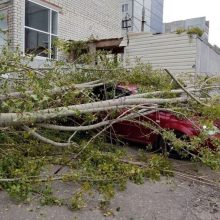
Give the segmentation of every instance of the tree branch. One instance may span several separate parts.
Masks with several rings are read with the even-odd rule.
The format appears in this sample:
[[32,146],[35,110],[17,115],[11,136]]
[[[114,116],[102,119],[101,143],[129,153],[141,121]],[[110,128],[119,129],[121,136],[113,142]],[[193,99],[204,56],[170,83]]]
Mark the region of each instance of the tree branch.
[[174,81],[179,85],[182,90],[186,92],[186,94],[190,95],[188,96],[190,97],[194,100],[201,105],[210,107],[210,106],[202,102],[187,90],[179,81],[175,76],[166,69],[164,69],[166,73],[167,72]]
[[61,143],[55,142],[49,139],[44,137],[33,130],[27,126],[22,126],[22,128],[34,137],[43,142],[47,144],[54,145],[52,146],[59,147],[68,147],[72,145],[77,146],[78,148],[78,144],[71,142],[73,143]]
[[[92,82],[80,84],[76,84],[71,86],[67,86],[59,88],[58,87],[50,90],[45,91],[45,93],[49,93],[50,95],[54,95],[63,93],[73,89],[85,89],[92,88],[100,86],[101,86],[105,83],[98,82],[100,83],[95,83],[98,81],[94,81],[94,83]],[[10,99],[26,98],[25,97],[35,94],[34,93],[34,91],[30,90],[31,91],[26,91],[23,93],[19,92],[15,92],[4,95],[0,95],[0,100],[3,101]]]

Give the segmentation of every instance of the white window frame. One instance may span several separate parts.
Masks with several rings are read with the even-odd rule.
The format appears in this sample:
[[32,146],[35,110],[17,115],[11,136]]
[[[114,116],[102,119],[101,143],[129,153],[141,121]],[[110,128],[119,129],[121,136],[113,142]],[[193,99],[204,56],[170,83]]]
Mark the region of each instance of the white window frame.
[[[28,1],[40,6],[41,6],[49,10],[49,20],[50,18],[49,27],[49,32],[47,32],[30,27],[26,26],[25,23],[26,5],[24,7],[25,8],[24,17],[24,53],[25,55],[26,44],[25,46],[25,41],[26,33],[25,35],[26,29],[27,29],[35,31],[49,35],[49,43],[48,48],[49,54],[48,52],[48,57],[45,57],[38,55],[35,57],[42,59],[58,59],[57,50],[58,49],[54,49],[56,50],[56,57],[54,58],[52,58],[51,48],[52,44],[52,36],[53,36],[58,38],[59,34],[59,26],[58,28],[59,20],[59,11],[51,8],[43,4],[41,4],[32,0],[27,0]],[[52,13],[53,11],[57,13],[57,34],[53,34],[52,31]],[[25,4],[26,4],[26,0],[25,2]]]

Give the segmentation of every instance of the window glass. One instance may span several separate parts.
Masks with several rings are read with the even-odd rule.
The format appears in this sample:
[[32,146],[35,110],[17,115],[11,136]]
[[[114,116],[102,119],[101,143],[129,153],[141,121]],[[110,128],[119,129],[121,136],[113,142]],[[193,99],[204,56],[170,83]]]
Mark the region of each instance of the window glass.
[[25,26],[26,26],[37,29],[42,31],[49,32],[50,14],[50,10],[34,3],[27,1],[26,2],[25,20]]
[[8,28],[7,19],[7,12],[5,9],[4,11],[0,11],[0,30],[6,30]]
[[128,4],[123,4],[122,7],[122,12],[127,12],[128,10]]
[[5,32],[0,32],[0,47],[2,47],[6,45],[7,41],[7,34],[3,33]]
[[0,13],[0,48],[1,48],[6,45],[8,38],[8,32],[7,34],[8,29],[7,16],[7,12],[8,14],[7,10],[1,10]]
[[49,35],[36,31],[28,29],[26,29],[25,34],[25,52],[31,54],[46,57],[48,57],[49,41]]
[[54,38],[55,40],[58,36],[57,37],[58,29],[58,13],[52,10],[37,4],[30,1],[26,0],[25,17],[25,52],[40,56],[52,58],[56,58],[57,56],[57,52],[55,47],[53,44]]
[[130,96],[132,94],[131,91],[128,90],[123,88],[116,88],[115,91],[115,98],[118,98],[126,96]]
[[57,12],[53,11],[52,12],[52,34],[57,34],[58,31],[57,30],[58,19],[58,15]]

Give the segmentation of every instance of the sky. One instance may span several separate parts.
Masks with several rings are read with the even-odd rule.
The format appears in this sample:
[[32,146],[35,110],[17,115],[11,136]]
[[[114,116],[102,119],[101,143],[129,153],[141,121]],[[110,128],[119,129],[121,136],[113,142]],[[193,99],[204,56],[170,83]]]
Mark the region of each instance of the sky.
[[164,22],[169,22],[177,20],[182,20],[190,18],[198,17],[202,17],[206,16],[206,20],[210,20],[210,27],[209,40],[211,44],[214,44],[220,47],[220,0],[164,0]]

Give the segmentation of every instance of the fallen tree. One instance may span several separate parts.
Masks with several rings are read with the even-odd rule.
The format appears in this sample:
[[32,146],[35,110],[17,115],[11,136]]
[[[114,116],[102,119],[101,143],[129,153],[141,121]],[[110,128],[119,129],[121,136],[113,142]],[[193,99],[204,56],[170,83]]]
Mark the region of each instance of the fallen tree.
[[[65,152],[65,157],[60,158],[59,163],[64,166],[78,166],[77,176],[71,175],[61,176],[58,180],[83,180],[90,184],[95,180],[94,176],[97,175],[100,182],[100,191],[104,190],[101,183],[111,181],[111,188],[117,180],[122,185],[121,174],[124,179],[138,179],[140,174],[141,178],[154,176],[155,178],[163,173],[170,174],[168,163],[157,157],[152,159],[154,166],[149,165],[147,170],[140,171],[139,165],[133,164],[131,160],[126,166],[120,162],[125,161],[120,152],[115,155],[110,151],[110,156],[101,151],[103,147],[107,152],[105,138],[109,135],[109,131],[117,122],[128,121],[149,128],[154,132],[160,135],[164,140],[171,141],[178,151],[184,148],[184,152],[196,159],[216,169],[220,166],[219,157],[219,143],[215,143],[218,149],[214,152],[210,149],[202,150],[197,154],[192,153],[200,144],[206,140],[207,136],[200,126],[201,135],[189,141],[179,140],[172,132],[162,129],[158,123],[149,119],[147,116],[153,112],[166,111],[189,120],[198,114],[203,125],[213,126],[212,122],[220,117],[219,94],[220,82],[218,76],[193,76],[194,85],[189,85],[167,70],[153,70],[151,66],[140,64],[132,69],[126,69],[120,68],[101,54],[103,62],[99,63],[96,67],[76,68],[70,64],[53,63],[53,68],[46,69],[32,69],[26,61],[22,60],[19,54],[16,55],[6,51],[0,60],[2,68],[0,72],[1,76],[0,113],[0,149],[2,153],[0,160],[0,182],[3,182],[2,186],[13,193],[17,190],[12,187],[17,180],[17,186],[24,187],[21,191],[28,193],[27,187],[34,183],[38,183],[37,178],[31,178],[39,175],[45,161],[41,157],[41,166],[35,159],[31,159],[32,172],[23,167],[28,165],[25,154],[31,154],[24,146],[29,146],[32,152],[43,142],[42,149],[49,146],[59,152]],[[122,97],[117,97],[116,91],[118,85],[125,87],[134,87],[140,92]],[[112,165],[117,170],[116,175],[105,174]],[[102,97],[94,93],[95,89],[101,87]],[[103,166],[99,174],[95,173],[99,163]],[[80,169],[79,166],[85,166],[90,172],[89,174]],[[142,122],[139,117],[148,118],[150,123]],[[21,173],[16,173],[16,166],[21,166]],[[14,154],[14,150],[21,156],[22,161]],[[109,165],[108,169],[100,161],[105,158],[104,163]],[[98,157],[96,166],[91,161]],[[15,167],[11,161],[18,161]],[[52,163],[52,159],[47,159],[47,163]],[[161,167],[155,167],[158,161]],[[12,168],[13,172],[8,170],[7,166]],[[129,169],[134,169],[134,173],[130,173]],[[94,172],[88,167],[93,166]],[[64,159],[68,153],[68,159]],[[36,153],[31,156],[36,157]],[[125,168],[126,172],[122,175]],[[24,175],[25,171],[29,174]],[[85,179],[84,175],[88,175]]]
[[[55,146],[69,146],[69,144],[56,142],[43,137],[26,126],[63,131],[82,131],[96,129],[113,123],[119,119],[110,118],[111,120],[107,117],[101,122],[94,120],[92,125],[89,120],[88,125],[82,125],[71,127],[59,125],[54,125],[54,121],[71,117],[81,117],[81,115],[89,114],[96,118],[103,112],[109,112],[127,108],[133,111],[149,108],[149,111],[161,109],[168,110],[173,109],[178,114],[178,109],[182,105],[187,107],[188,114],[185,117],[191,116],[196,111],[195,104],[199,107],[212,108],[218,102],[218,97],[209,95],[210,90],[219,90],[218,77],[194,77],[194,85],[189,88],[168,70],[162,71],[153,71],[151,67],[147,65],[138,65],[134,70],[113,67],[111,61],[101,63],[95,69],[87,68],[77,68],[71,67],[68,63],[68,69],[59,64],[53,64],[53,68],[45,69],[34,69],[28,66],[28,62],[22,60],[19,55],[10,57],[10,52],[5,52],[4,56],[1,61],[5,68],[1,73],[2,75],[9,74],[11,70],[16,78],[15,82],[12,77],[8,77],[2,83],[1,95],[0,96],[1,103],[0,124],[1,130],[13,128],[23,128],[37,138]],[[137,84],[143,92],[119,98],[114,97],[107,100],[99,100],[91,95],[96,87],[103,86],[106,94],[109,83],[116,88],[116,84],[133,84]],[[186,113],[182,108],[181,113]],[[116,92],[112,90],[111,93]]]

